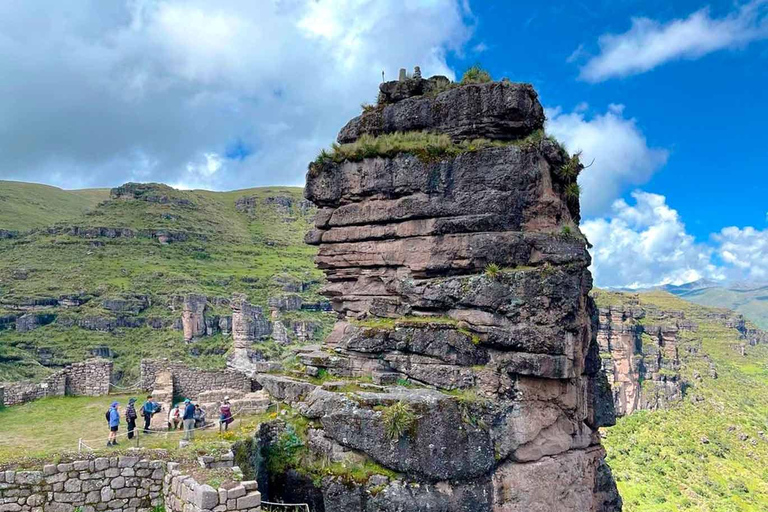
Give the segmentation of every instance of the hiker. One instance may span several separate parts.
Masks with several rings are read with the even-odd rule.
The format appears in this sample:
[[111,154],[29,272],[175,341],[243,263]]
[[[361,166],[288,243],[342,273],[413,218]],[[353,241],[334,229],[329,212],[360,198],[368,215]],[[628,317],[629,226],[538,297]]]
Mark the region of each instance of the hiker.
[[113,402],[110,407],[106,415],[110,430],[109,435],[107,446],[115,446],[118,444],[116,440],[118,428],[119,428],[120,417],[118,409],[119,403],[117,402]]
[[155,402],[152,395],[147,396],[147,400],[142,407],[142,415],[144,419],[144,433],[149,435],[152,416],[161,410],[161,405]]
[[195,412],[195,405],[193,405],[190,399],[185,399],[184,403],[185,405],[183,416],[184,439],[188,441],[192,440],[194,438],[195,420],[194,416]]
[[181,427],[182,423],[182,416],[181,412],[179,408],[179,404],[177,404],[169,411],[168,422],[168,426],[169,430],[176,430]]
[[226,396],[220,408],[220,421],[219,425],[220,427],[220,432],[222,429],[226,431],[228,430],[228,425],[233,421],[231,409],[231,405],[229,402],[229,398],[230,397]]
[[201,408],[199,404],[196,404],[194,413],[195,425],[195,429],[204,428],[206,424],[206,411]]
[[132,440],[135,434],[136,426],[136,421],[138,416],[135,407],[136,398],[130,398],[128,404],[125,414],[127,425],[128,431],[127,438]]

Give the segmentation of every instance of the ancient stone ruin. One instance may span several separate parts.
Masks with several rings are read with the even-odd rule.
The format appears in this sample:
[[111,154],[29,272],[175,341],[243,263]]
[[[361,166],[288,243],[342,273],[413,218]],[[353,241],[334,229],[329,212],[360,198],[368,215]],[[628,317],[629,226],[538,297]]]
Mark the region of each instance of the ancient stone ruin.
[[349,122],[340,132],[339,143],[354,143],[363,137],[424,130],[449,136],[454,146],[448,151],[405,152],[338,161],[330,158],[311,163],[304,195],[320,208],[307,242],[320,246],[316,261],[327,277],[326,293],[341,318],[323,346],[305,348],[298,356],[311,376],[327,372],[342,382],[319,384],[266,373],[255,377],[273,397],[293,404],[318,427],[310,430],[311,446],[328,456],[368,457],[401,476],[372,478],[364,489],[323,483],[324,510],[561,511],[620,511],[621,503],[596,429],[614,423],[613,402],[599,359],[587,244],[578,229],[579,207],[574,185],[580,166],[556,142],[543,135],[544,112],[534,89],[528,84],[504,82],[457,85],[442,77],[415,78],[381,84],[378,105]]

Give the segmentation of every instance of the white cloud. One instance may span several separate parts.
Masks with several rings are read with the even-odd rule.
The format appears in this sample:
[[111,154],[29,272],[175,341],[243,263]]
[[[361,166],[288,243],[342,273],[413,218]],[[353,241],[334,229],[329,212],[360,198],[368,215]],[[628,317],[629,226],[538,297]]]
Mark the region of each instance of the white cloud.
[[717,234],[713,235],[714,241],[718,244],[717,253],[724,262],[734,267],[737,271],[734,277],[743,280],[759,280],[764,281],[768,276],[768,230],[758,230],[752,227],[739,228],[735,227],[728,227],[723,229]]
[[[425,74],[452,74],[445,61],[448,52],[461,50],[470,35],[471,14],[460,0],[323,0],[205,2],[201,0],[130,0],[126,2],[46,2],[45,7],[20,0],[5,0],[0,7],[0,178],[47,182],[68,188],[115,185],[128,180],[159,181],[225,189],[271,184],[302,184],[307,164],[321,148],[330,144],[343,124],[359,112],[359,103],[374,101],[383,69],[389,78],[396,77],[398,68],[420,65]],[[248,147],[248,158],[228,158],[231,146]],[[208,155],[216,155],[220,161],[212,167]]]
[[666,163],[668,156],[668,150],[649,147],[645,137],[639,128],[635,119],[623,117],[624,105],[611,104],[606,113],[595,115],[589,120],[585,113],[587,104],[579,104],[572,113],[563,113],[560,108],[547,109],[547,131],[565,144],[570,152],[582,151],[581,161],[586,165],[593,164],[582,172],[579,181],[582,193],[581,198],[582,210],[585,216],[601,215],[606,213],[614,200],[622,195],[629,186],[636,186],[647,182],[654,173]]
[[664,196],[637,190],[632,193],[635,204],[631,205],[621,198],[613,203],[611,216],[585,220],[580,227],[593,245],[591,252],[593,259],[592,269],[597,286],[640,288],[668,284],[681,284],[704,278],[729,281],[764,280],[768,277],[768,230],[759,231],[751,227],[728,227],[713,235],[706,243],[698,242],[688,232],[677,211],[668,205]]
[[598,287],[644,287],[662,284],[680,284],[712,275],[716,270],[710,263],[712,249],[702,244],[697,244],[692,236],[688,234],[676,211],[669,207],[664,196],[638,191],[632,193],[635,202],[633,207],[622,199],[613,202],[611,218],[591,219],[583,222],[581,228],[592,244],[593,270]]
[[[693,13],[685,19],[675,19],[663,24],[655,20],[643,17],[633,18],[631,29],[622,34],[603,34],[598,41],[600,53],[588,61],[580,70],[580,78],[590,82],[599,82],[615,77],[621,77],[645,72],[667,62],[682,59],[696,59],[718,50],[742,47],[753,41],[768,38],[768,17],[766,13],[766,0],[755,0],[722,18],[712,18],[706,8]],[[568,60],[572,61],[584,55],[581,45]]]

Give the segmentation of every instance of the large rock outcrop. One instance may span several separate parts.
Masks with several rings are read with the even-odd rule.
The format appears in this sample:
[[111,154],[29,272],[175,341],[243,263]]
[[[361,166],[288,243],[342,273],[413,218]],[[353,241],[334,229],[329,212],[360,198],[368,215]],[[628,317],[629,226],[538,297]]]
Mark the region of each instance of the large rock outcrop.
[[636,302],[623,305],[599,308],[597,337],[604,366],[612,387],[616,414],[620,416],[627,415],[639,410],[651,410],[662,409],[682,400],[685,384],[680,372],[681,363],[678,348],[678,336],[680,331],[696,329],[697,325],[687,320],[683,312],[646,309]]
[[557,143],[541,135],[544,113],[531,86],[506,82],[448,86],[440,93],[429,80],[415,79],[381,85],[380,105],[350,122],[339,135],[339,142],[352,142],[363,134],[377,136],[396,131],[422,130],[449,135],[455,142],[481,138],[506,141],[426,159],[404,152],[387,158],[368,155],[359,161],[327,159],[310,165],[305,196],[320,208],[307,242],[318,245],[317,263],[329,280],[324,291],[341,317],[323,347],[306,347],[297,354],[311,375],[322,369],[352,384],[315,386],[285,377],[262,376],[259,381],[274,397],[297,404],[298,410],[320,426],[314,433],[402,475],[401,479],[380,484],[378,495],[351,490],[340,499],[337,487],[324,486],[325,510],[358,510],[527,511],[531,510],[605,512],[622,508],[596,429],[614,422],[611,392],[601,368],[594,324],[595,306],[588,293],[592,285],[586,241],[578,230],[578,199],[572,196],[576,175],[564,169],[574,162]]

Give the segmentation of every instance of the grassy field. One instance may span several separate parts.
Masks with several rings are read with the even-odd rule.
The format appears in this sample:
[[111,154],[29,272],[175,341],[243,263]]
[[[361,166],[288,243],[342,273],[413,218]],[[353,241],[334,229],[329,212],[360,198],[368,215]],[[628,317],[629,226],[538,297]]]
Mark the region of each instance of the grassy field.
[[[24,466],[34,465],[43,460],[51,461],[53,457],[71,458],[76,456],[81,439],[98,454],[121,453],[136,445],[135,440],[129,441],[124,435],[127,431],[125,422],[121,423],[117,447],[107,447],[106,442],[109,433],[105,419],[105,413],[112,401],[119,401],[122,416],[130,395],[110,395],[99,397],[64,397],[48,398],[22,405],[0,409],[0,465],[17,464]],[[189,447],[182,449],[178,446],[181,433],[175,432],[145,435],[139,434],[139,447],[170,450],[176,458],[192,457],[200,450],[209,450],[222,442],[229,442],[251,435],[260,421],[270,418],[275,414],[244,415],[233,423],[228,433],[220,434],[216,427],[197,432],[195,440]],[[84,448],[85,452],[92,453],[90,449]]]
[[0,229],[22,231],[49,226],[54,223],[74,219],[93,208],[100,202],[109,198],[109,189],[93,189],[69,191],[45,185],[0,180]]
[[[768,346],[748,347],[746,355],[742,357],[737,349],[741,342],[735,331],[705,319],[706,308],[682,300],[664,292],[640,293],[641,304],[686,311],[686,316],[699,324],[698,331],[681,333],[680,353],[683,365],[682,374],[690,386],[686,389],[684,403],[668,410],[651,412],[643,411],[619,419],[617,426],[605,430],[604,442],[608,451],[608,459],[628,512],[666,512],[683,511],[740,512],[768,510],[768,367]],[[599,294],[597,303],[620,303],[625,296],[617,294]],[[709,361],[715,364],[717,379],[709,376]],[[701,381],[694,377],[694,373],[701,375]]]

